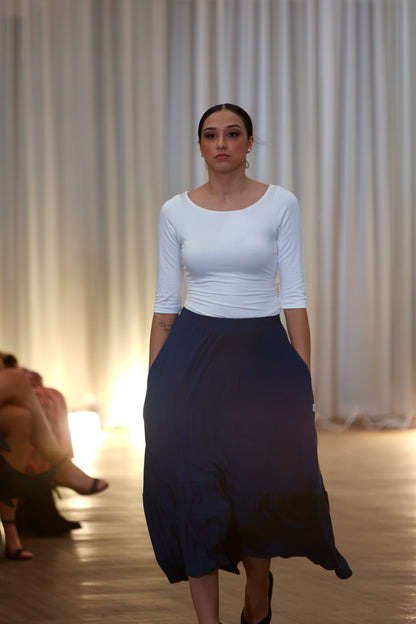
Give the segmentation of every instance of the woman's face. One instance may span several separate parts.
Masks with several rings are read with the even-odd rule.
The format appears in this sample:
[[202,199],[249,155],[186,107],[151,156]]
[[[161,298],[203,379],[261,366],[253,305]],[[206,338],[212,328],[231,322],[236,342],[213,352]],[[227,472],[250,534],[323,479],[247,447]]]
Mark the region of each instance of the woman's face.
[[226,109],[211,114],[205,121],[202,130],[200,142],[200,148],[201,154],[204,158],[209,169],[217,171],[228,172],[245,166],[247,153],[252,149],[253,137],[248,137],[244,123],[240,116],[233,112]]

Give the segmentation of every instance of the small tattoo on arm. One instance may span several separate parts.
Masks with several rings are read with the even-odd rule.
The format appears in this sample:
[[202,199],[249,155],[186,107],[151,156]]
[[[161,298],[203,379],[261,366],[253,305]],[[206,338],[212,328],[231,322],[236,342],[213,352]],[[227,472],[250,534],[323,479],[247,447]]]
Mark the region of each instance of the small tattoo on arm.
[[158,319],[158,324],[161,329],[167,333],[169,333],[173,326],[173,323],[170,323],[165,321],[161,319]]

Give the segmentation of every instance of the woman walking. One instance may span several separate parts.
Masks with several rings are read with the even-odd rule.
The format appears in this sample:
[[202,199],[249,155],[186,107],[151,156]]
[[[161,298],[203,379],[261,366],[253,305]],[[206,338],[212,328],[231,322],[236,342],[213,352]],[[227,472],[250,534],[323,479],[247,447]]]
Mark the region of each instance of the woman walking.
[[[347,562],[335,548],[327,498],[318,466],[310,370],[310,342],[305,293],[301,221],[297,200],[290,192],[278,186],[263,184],[246,177],[247,155],[254,145],[251,117],[237,105],[223,104],[206,110],[198,127],[199,147],[208,169],[208,183],[190,192],[177,195],[163,205],[160,218],[157,290],[150,344],[150,367],[144,412],[146,441],[143,499],[147,522],[157,560],[171,583],[188,579],[199,624],[219,624],[218,569],[238,573],[237,564],[242,561],[247,579],[241,624],[270,623],[273,580],[269,565],[272,557],[304,556],[345,579],[352,574]],[[188,295],[181,311],[183,273]],[[284,311],[290,342],[280,320],[280,312]]]

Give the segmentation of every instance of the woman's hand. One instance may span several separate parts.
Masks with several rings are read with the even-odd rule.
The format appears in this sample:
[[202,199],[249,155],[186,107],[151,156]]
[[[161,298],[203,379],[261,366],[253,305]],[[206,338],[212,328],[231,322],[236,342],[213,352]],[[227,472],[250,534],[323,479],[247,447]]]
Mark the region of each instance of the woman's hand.
[[305,362],[310,370],[311,345],[309,324],[308,320],[307,311],[305,308],[297,308],[293,309],[285,309],[284,312],[290,341],[292,345]]

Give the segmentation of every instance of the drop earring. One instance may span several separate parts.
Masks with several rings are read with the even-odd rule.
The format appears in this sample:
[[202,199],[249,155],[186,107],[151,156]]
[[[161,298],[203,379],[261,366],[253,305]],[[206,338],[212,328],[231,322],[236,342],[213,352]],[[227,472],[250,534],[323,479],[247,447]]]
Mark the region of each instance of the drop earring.
[[[246,169],[249,168],[250,164],[248,160],[246,158],[245,161],[245,167]],[[251,148],[248,148],[247,152],[248,154],[251,150]]]

